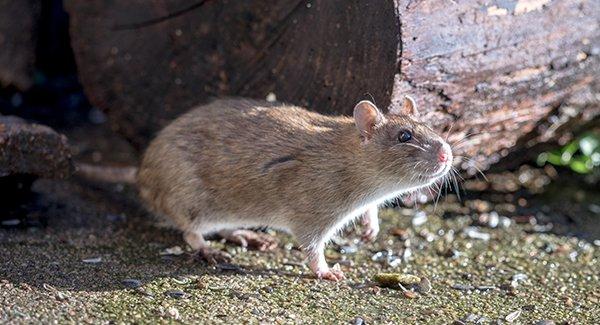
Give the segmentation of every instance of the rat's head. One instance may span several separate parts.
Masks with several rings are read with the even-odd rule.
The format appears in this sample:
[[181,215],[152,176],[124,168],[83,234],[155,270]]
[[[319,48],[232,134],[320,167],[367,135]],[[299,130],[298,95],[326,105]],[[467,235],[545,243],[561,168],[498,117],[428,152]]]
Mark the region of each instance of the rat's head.
[[413,99],[407,96],[401,107],[393,108],[385,115],[380,112],[374,104],[368,101],[361,101],[354,107],[354,119],[362,140],[362,144],[369,160],[376,169],[374,175],[381,176],[393,182],[405,184],[409,187],[419,187],[428,185],[447,174],[451,167],[453,156],[450,146],[428,126],[418,120],[418,113],[416,105]]

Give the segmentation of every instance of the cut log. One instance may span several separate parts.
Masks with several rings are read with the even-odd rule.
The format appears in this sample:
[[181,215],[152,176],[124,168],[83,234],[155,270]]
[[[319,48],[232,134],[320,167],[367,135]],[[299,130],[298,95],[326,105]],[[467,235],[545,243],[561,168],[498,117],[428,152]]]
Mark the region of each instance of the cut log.
[[0,116],[0,177],[15,175],[28,175],[45,178],[67,178],[74,169],[72,163],[70,150],[65,136],[57,133],[47,126],[28,123],[19,118],[11,116]]
[[420,1],[296,1],[201,1],[192,4],[184,0],[138,1],[84,1],[66,0],[66,6],[71,18],[71,38],[82,82],[92,102],[107,112],[113,126],[141,149],[155,132],[175,116],[212,97],[229,95],[262,98],[273,92],[279,100],[304,106],[323,113],[349,114],[355,101],[373,98],[380,107],[398,104],[406,93],[415,97],[425,118],[440,131],[447,131],[452,125],[451,140],[472,136],[455,149],[459,155],[471,156],[484,168],[511,152],[561,137],[568,128],[587,124],[600,115],[600,2],[593,0],[564,0],[452,1],[442,0]]
[[37,0],[0,0],[0,86],[6,86],[11,85],[16,87],[21,90],[26,90],[32,85],[36,46],[38,21],[41,10],[41,1]]

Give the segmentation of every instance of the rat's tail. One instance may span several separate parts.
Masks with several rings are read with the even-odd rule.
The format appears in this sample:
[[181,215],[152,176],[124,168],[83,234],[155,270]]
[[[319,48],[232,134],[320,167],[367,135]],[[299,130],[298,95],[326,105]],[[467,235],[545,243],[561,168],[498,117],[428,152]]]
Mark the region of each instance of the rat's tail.
[[109,183],[127,183],[132,184],[136,183],[138,168],[131,166],[125,166],[121,167],[115,166],[101,166],[84,163],[76,163],[76,173],[75,175],[91,181]]

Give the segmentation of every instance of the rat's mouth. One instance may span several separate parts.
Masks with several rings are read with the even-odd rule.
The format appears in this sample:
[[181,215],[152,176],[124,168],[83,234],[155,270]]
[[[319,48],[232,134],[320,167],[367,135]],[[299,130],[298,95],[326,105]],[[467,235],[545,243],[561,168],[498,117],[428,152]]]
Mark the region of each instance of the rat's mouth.
[[441,177],[448,173],[451,167],[451,163],[444,163],[442,166],[441,170],[435,173],[427,175],[422,175],[425,177],[430,180],[432,179],[436,179]]

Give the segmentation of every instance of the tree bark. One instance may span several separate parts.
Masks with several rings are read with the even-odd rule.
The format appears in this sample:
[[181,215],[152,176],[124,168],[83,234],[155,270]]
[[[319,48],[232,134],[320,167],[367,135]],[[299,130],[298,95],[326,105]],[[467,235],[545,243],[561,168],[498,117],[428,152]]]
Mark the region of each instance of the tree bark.
[[[264,98],[272,92],[278,100],[304,106],[323,113],[349,114],[357,100],[373,98],[381,108],[399,104],[406,93],[415,97],[425,118],[442,133],[451,129],[451,141],[471,136],[455,150],[460,155],[472,156],[482,169],[512,152],[552,140],[564,141],[566,130],[592,122],[600,114],[600,2],[593,0],[563,0],[454,1],[444,0],[418,1],[346,1],[342,0],[300,1],[201,1],[193,4],[184,0],[138,1],[86,1],[66,0],[66,7],[71,17],[71,38],[82,81],[91,102],[108,112],[112,125],[141,149],[156,131],[177,115],[214,96],[241,96]],[[472,163],[465,161],[463,167],[469,169]]]

